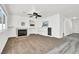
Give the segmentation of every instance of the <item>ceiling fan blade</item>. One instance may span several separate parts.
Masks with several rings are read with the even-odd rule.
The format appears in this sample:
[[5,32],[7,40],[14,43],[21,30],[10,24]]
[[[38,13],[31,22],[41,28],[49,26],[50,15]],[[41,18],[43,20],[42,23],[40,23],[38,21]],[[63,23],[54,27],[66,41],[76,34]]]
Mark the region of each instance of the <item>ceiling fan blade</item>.
[[37,15],[39,17],[43,17],[41,15]]
[[32,15],[28,17],[30,17],[30,18],[34,16]]
[[36,16],[39,14],[35,12],[34,13],[33,11],[33,15]]
[[29,15],[33,15],[31,14],[26,14]]
[[38,16],[34,17],[37,19]]

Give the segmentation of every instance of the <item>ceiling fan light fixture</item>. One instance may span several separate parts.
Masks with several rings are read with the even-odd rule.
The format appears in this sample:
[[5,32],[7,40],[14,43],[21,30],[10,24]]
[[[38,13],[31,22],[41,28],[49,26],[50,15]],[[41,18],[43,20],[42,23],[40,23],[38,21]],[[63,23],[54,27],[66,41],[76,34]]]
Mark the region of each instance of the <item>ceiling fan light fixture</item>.
[[27,14],[31,16],[29,17],[35,17],[37,20],[38,17],[42,17],[42,16],[35,12],[32,13],[34,14]]

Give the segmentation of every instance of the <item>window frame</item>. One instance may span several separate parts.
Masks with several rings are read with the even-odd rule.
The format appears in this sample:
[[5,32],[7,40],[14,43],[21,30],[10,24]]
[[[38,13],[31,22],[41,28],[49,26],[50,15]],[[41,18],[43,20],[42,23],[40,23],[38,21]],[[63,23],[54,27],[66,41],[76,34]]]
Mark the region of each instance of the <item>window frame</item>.
[[[2,20],[2,29],[1,28],[0,32],[3,32],[7,30],[7,17],[6,13],[0,5],[0,11],[2,12],[3,16],[1,16],[2,18],[1,22]],[[4,28],[3,25],[4,23],[3,22],[5,21],[5,29],[3,29]],[[4,17],[6,18],[3,18]],[[4,19],[5,19],[6,20],[4,20]]]

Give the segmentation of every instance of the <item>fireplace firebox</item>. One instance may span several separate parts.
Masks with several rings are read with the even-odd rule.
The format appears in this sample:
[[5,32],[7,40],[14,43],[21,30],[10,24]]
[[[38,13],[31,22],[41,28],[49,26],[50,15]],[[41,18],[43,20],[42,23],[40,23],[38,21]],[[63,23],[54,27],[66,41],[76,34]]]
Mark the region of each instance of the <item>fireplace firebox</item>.
[[18,36],[26,36],[27,34],[27,29],[18,29]]

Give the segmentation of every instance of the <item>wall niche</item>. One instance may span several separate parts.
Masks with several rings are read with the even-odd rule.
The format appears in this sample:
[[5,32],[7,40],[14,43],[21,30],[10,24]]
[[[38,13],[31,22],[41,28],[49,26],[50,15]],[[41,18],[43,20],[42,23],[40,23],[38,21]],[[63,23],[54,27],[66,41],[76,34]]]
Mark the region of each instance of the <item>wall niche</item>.
[[29,20],[30,27],[31,26],[35,26],[35,21],[33,20]]

